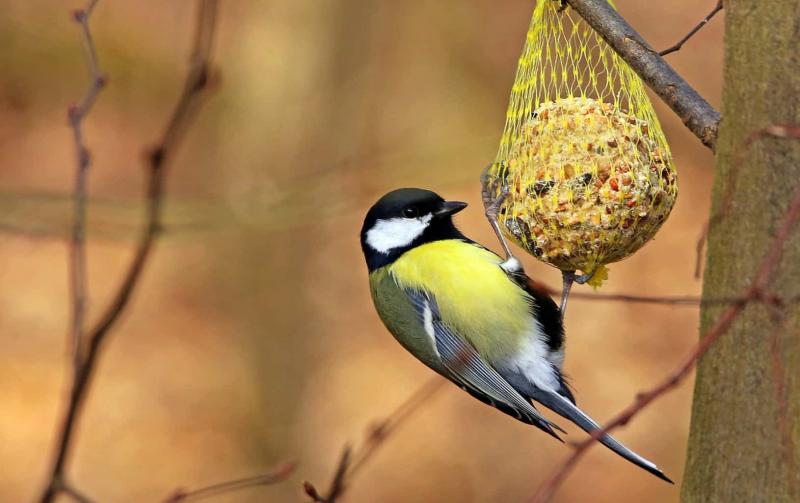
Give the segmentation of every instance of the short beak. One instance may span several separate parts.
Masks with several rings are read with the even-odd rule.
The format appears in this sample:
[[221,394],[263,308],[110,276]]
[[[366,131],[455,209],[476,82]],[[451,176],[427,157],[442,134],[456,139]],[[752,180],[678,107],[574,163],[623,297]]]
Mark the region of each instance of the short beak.
[[458,201],[444,201],[440,206],[438,210],[434,212],[434,217],[440,217],[449,216],[454,214],[462,210],[467,207],[467,203]]

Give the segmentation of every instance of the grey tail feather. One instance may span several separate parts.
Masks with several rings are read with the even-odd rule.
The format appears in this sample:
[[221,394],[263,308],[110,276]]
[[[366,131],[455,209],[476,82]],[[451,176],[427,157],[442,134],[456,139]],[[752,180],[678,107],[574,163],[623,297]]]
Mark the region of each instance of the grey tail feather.
[[[553,392],[537,389],[532,398],[575,424],[588,433],[601,429],[598,424],[565,397]],[[630,450],[608,434],[604,434],[598,441],[622,457],[659,478],[670,483],[674,483],[653,463]]]

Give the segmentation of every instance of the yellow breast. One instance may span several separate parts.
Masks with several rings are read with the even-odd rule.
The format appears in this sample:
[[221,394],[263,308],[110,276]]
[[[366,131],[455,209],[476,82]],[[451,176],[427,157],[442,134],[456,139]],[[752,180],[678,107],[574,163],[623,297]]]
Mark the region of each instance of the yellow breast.
[[494,253],[480,247],[457,240],[441,240],[421,245],[405,253],[388,267],[401,287],[428,291],[435,298],[444,321],[469,341],[481,355],[491,360],[508,356],[516,352],[531,329],[534,322],[530,312],[531,297],[512,281],[499,266],[503,260]]

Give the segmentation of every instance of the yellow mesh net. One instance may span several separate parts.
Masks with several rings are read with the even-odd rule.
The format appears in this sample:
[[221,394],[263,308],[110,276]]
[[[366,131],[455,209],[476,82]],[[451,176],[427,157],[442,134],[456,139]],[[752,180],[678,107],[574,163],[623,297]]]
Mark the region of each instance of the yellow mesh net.
[[512,90],[505,127],[496,159],[488,171],[488,185],[496,197],[505,183],[511,191],[500,209],[498,221],[506,236],[539,259],[562,270],[594,273],[606,264],[620,260],[636,251],[653,236],[669,214],[677,195],[677,179],[669,148],[642,81],[624,61],[572,10],[559,11],[560,1],[539,0],[534,12]]

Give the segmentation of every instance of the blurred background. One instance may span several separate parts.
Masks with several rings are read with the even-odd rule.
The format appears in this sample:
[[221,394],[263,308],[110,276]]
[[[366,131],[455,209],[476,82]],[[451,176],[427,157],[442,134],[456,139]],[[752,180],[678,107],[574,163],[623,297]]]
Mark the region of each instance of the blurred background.
[[[258,473],[289,458],[299,460],[297,472],[285,483],[228,495],[217,501],[302,501],[302,479],[326,488],[344,442],[361,440],[365,429],[410,396],[432,374],[391,339],[372,309],[358,236],[364,212],[382,193],[400,186],[421,186],[472,204],[457,220],[467,236],[499,249],[481,212],[478,175],[495,156],[517,60],[534,4],[533,0],[412,0],[401,2],[297,0],[222,2],[214,59],[222,74],[221,87],[205,105],[175,157],[168,177],[164,232],[132,302],[110,338],[79,426],[69,474],[75,484],[100,502],[156,501],[175,490]],[[83,94],[88,80],[78,30],[68,12],[81,2],[0,0],[0,274],[0,501],[33,500],[44,481],[68,384],[68,246],[75,155],[65,110]],[[90,175],[89,238],[90,322],[103,311],[129,260],[142,218],[144,148],[155,143],[184,79],[195,14],[195,2],[100,2],[91,22],[101,65],[110,78],[84,128],[93,159]],[[457,501],[526,501],[570,449],[447,385],[395,433],[349,485],[347,502]],[[567,320],[568,347],[566,365],[581,406],[602,423],[675,366],[697,339],[698,309],[572,300]],[[669,110],[655,100],[680,173],[680,193],[675,210],[655,240],[627,261],[613,265],[604,293],[698,294],[701,286],[693,277],[695,245],[708,211],[712,157]],[[617,436],[660,465],[677,483],[668,486],[601,448],[593,448],[557,494],[556,501],[676,501],[683,468],[691,395],[690,382],[651,406]],[[714,1],[644,2],[617,0],[622,13],[656,49],[672,45],[712,8]],[[721,95],[722,15],[668,60],[716,107]],[[560,285],[560,273],[525,256],[528,274],[550,285]],[[569,427],[572,440],[585,436]]]

